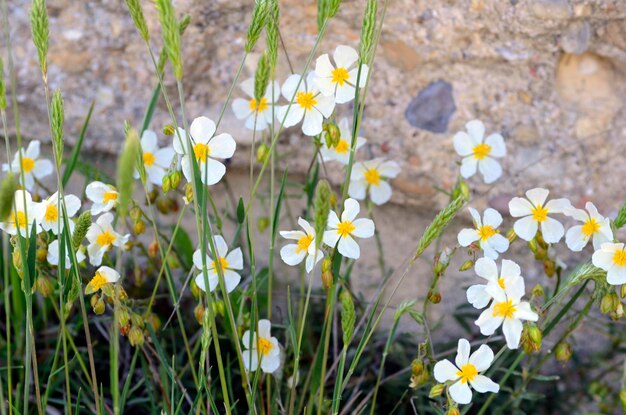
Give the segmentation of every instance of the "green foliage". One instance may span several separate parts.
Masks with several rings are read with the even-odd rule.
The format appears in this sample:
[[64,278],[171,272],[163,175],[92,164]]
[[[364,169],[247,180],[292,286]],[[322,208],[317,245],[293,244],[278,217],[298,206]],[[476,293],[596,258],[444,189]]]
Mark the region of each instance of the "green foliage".
[[418,244],[413,260],[417,259],[432,242],[436,238],[440,235],[446,227],[464,205],[466,201],[465,197],[461,195],[455,199],[445,208],[440,212],[438,214],[430,225],[425,230]]
[[133,182],[134,172],[141,154],[141,147],[137,131],[131,128],[127,131],[126,140],[122,152],[118,161],[117,180],[117,186],[119,194],[118,201],[118,213],[123,219],[127,215],[132,197]]
[[183,76],[183,66],[181,52],[181,29],[179,23],[176,18],[175,11],[171,0],[154,0],[158,13],[161,26],[165,52],[173,67],[175,78],[180,81]]
[[373,57],[373,53],[375,44],[375,38],[376,20],[378,4],[377,0],[367,0],[367,2],[364,14],[360,39],[360,62],[363,64],[370,64]]
[[72,247],[75,251],[81,246],[82,242],[85,238],[88,230],[91,225],[91,212],[85,211],[78,217],[72,237]]
[[246,53],[250,53],[258,40],[263,29],[265,27],[270,9],[269,0],[255,0],[255,5],[253,11],[252,20],[248,29],[244,48]]
[[274,78],[278,54],[280,9],[277,0],[268,0],[269,4],[268,6],[269,10],[266,25],[266,44],[269,64],[272,79]]
[[340,294],[341,312],[341,324],[343,336],[343,341],[344,345],[348,345],[354,333],[354,327],[356,319],[356,314],[354,305],[350,291],[343,289]]
[[37,50],[40,67],[44,80],[47,79],[47,55],[49,44],[49,22],[47,13],[45,0],[33,0],[30,16],[31,20],[31,28],[33,37],[33,41]]
[[0,111],[4,111],[6,108],[7,103],[6,98],[6,89],[4,75],[4,64],[2,59],[0,56]]
[[64,142],[64,135],[63,131],[64,127],[64,108],[62,95],[60,90],[56,90],[53,95],[51,105],[51,123],[52,141],[54,148],[54,153],[57,158],[56,163],[60,167],[63,154]]
[[5,221],[9,216],[13,207],[13,205],[16,189],[17,191],[17,182],[14,173],[8,173],[5,177],[0,185],[0,222]]
[[320,180],[317,185],[315,192],[315,200],[314,205],[315,209],[314,224],[316,235],[316,246],[319,247],[323,238],[323,234],[327,224],[329,212],[330,214],[332,191],[330,185],[327,180]]
[[260,57],[255,74],[254,83],[254,93],[256,101],[259,102],[264,96],[270,80],[270,64],[268,59],[268,55],[265,53]]
[[125,0],[126,4],[128,8],[134,23],[140,35],[144,40],[148,44],[150,37],[146,22],[142,8],[139,0]]
[[615,228],[619,229],[626,225],[626,203],[624,203],[624,204],[619,211],[614,221],[613,221]]

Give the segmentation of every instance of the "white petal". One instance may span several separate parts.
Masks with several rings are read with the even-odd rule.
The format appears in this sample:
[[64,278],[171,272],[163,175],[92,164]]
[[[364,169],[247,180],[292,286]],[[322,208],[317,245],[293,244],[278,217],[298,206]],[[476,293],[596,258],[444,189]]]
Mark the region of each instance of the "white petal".
[[485,291],[486,285],[472,285],[467,289],[466,296],[468,301],[471,305],[477,309],[481,309],[487,306],[489,302],[492,298],[490,294]]
[[242,82],[240,86],[242,90],[245,94],[251,98],[254,98],[254,88],[255,82],[254,78],[249,78]]
[[508,300],[512,300],[513,304],[517,304],[525,294],[525,286],[524,279],[520,276],[509,276],[505,276],[505,290]]
[[593,265],[606,271],[607,271],[612,267],[613,263],[613,259],[615,250],[613,249],[609,250],[609,247],[616,245],[611,243],[606,243],[602,245],[600,250],[595,251],[592,257],[592,261]]
[[306,255],[306,251],[301,251],[297,252],[299,246],[295,244],[290,244],[281,248],[280,252],[281,258],[287,265],[294,266],[302,262]]
[[336,89],[335,102],[338,104],[342,104],[347,103],[351,101],[355,98],[355,87],[345,82],[343,86],[337,86]]
[[[488,245],[495,251],[499,253],[503,253],[507,251],[509,247],[509,240],[501,234],[495,234],[487,240]],[[497,253],[496,256],[497,259]]]
[[223,159],[231,158],[235,152],[236,146],[235,141],[230,134],[223,133],[216,136],[211,139],[208,145],[210,150],[210,157],[216,158]]
[[494,260],[487,258],[482,257],[478,259],[475,264],[475,271],[478,276],[492,282],[497,282],[499,276],[497,266]]
[[190,133],[192,138],[195,143],[202,143],[206,144],[213,136],[215,132],[216,128],[215,123],[210,119],[204,116],[193,119],[190,129]]
[[[293,74],[286,79],[282,86],[282,93],[284,97],[288,102],[294,99],[295,92],[304,90],[304,80],[301,81],[302,76],[298,74]],[[300,85],[298,88],[298,83]]]
[[347,69],[351,67],[359,58],[358,54],[355,49],[348,46],[343,45],[339,45],[334,51],[333,58],[337,67],[342,67]]
[[530,303],[526,302],[521,302],[516,306],[516,310],[513,317],[516,319],[525,320],[534,322],[538,320],[538,314],[534,312],[531,308]]
[[144,130],[141,137],[141,147],[144,152],[149,152],[153,153],[157,148],[157,136],[155,132],[151,130]]
[[621,285],[626,283],[626,267],[614,265],[615,266],[610,267],[607,273],[607,282],[612,285]]
[[544,241],[548,243],[557,243],[563,237],[564,233],[564,228],[562,224],[556,220],[548,216],[545,221],[541,222],[541,229]]
[[279,368],[280,364],[280,357],[278,356],[264,356],[261,360],[261,369],[262,369],[264,373],[273,373]]
[[465,126],[470,136],[474,141],[477,145],[483,141],[485,130],[484,124],[479,120],[473,120],[468,122]]
[[482,393],[490,392],[497,393],[500,389],[499,385],[487,377],[483,375],[476,375],[473,380],[469,382],[471,385],[477,392]]
[[356,217],[360,211],[360,207],[359,202],[353,199],[349,198],[344,202],[344,211],[342,212],[341,219],[343,221],[353,221]]
[[[316,75],[321,78],[327,78],[332,76],[332,71],[336,68],[331,64],[330,59],[328,54],[324,54],[317,58],[316,62],[315,71]],[[332,90],[329,94],[324,91],[320,89],[322,93],[324,93],[327,95],[332,95]]]
[[319,111],[313,109],[310,111],[304,111],[304,121],[302,125],[302,131],[305,135],[312,136],[318,135],[322,132],[323,116]]
[[291,240],[298,240],[303,237],[307,236],[304,232],[300,231],[280,231],[280,234],[283,238]]
[[511,260],[503,259],[501,265],[501,271],[500,276],[503,278],[521,276],[521,269],[518,264]]
[[513,197],[509,202],[509,209],[511,216],[516,217],[520,217],[524,216],[531,215],[534,207],[527,199],[519,197]]
[[474,242],[480,239],[480,237],[476,229],[471,229],[467,228],[460,231],[457,238],[458,242],[461,246],[466,247],[473,243]]
[[233,100],[232,107],[233,112],[237,119],[241,120],[245,119],[253,113],[252,108],[251,110],[249,101],[240,98],[236,98],[238,99]]
[[[582,225],[577,225],[579,226],[574,226],[568,230],[565,236],[567,246],[571,250],[575,252],[581,251],[588,243],[589,239],[582,231]],[[595,234],[594,239],[595,241]]]
[[370,219],[365,218],[361,218],[353,221],[352,223],[355,227],[354,231],[351,234],[355,236],[361,238],[369,238],[373,236],[375,231],[375,227],[374,222]]
[[229,269],[238,270],[242,270],[243,268],[243,259],[242,252],[241,248],[237,248],[232,251],[226,256],[226,259],[228,263],[228,267]]
[[336,245],[340,238],[340,236],[337,232],[336,230],[329,230],[324,232],[323,239],[324,244],[325,244],[331,248],[335,248]]
[[228,269],[224,271],[224,281],[226,288],[227,293],[229,293],[233,291],[238,285],[241,280],[241,275],[236,272],[229,269]]
[[494,182],[500,177],[502,173],[502,169],[499,163],[493,158],[488,156],[478,162],[478,168],[484,178],[486,185]]
[[476,368],[478,372],[483,372],[489,368],[492,363],[494,359],[494,354],[490,347],[484,344],[483,343],[469,358],[469,363],[473,364]]
[[468,363],[470,354],[470,346],[469,342],[465,339],[458,339],[457,352],[455,359],[456,366],[460,368]]
[[172,164],[172,160],[175,154],[174,148],[170,147],[165,147],[158,150],[154,153],[155,159],[155,164],[162,167],[166,169]]
[[258,366],[258,353],[256,349],[252,349],[250,350],[244,350],[242,358],[243,356],[244,367],[249,371],[253,372],[257,370]]
[[282,123],[285,128],[293,126],[297,124],[301,121],[304,116],[305,112],[304,108],[303,108],[298,105],[291,105],[291,107],[286,105],[278,107],[277,112],[277,120]]
[[213,159],[209,158],[206,164],[206,169],[205,167],[205,163],[200,163],[199,167],[201,171],[202,182],[207,185],[211,185],[215,184],[221,180],[224,175],[226,170],[225,165],[218,161]]
[[479,161],[472,156],[468,156],[463,159],[461,164],[460,173],[463,178],[468,178],[472,176],[476,173],[478,162]]
[[508,318],[504,320],[503,327],[503,333],[505,337],[508,349],[517,349],[519,346],[521,335],[523,329],[523,325],[520,320]]
[[535,236],[538,228],[538,224],[531,216],[527,216],[517,220],[514,224],[514,230],[517,235],[521,238],[527,241],[531,241]]
[[382,180],[378,186],[374,185],[370,185],[370,198],[373,203],[377,205],[381,205],[385,203],[390,200],[392,193],[392,189],[388,182]]
[[456,374],[459,370],[456,366],[446,359],[436,362],[434,369],[434,376],[438,383],[443,383],[455,380],[460,377]]
[[318,95],[315,99],[317,100],[317,104],[315,105],[315,109],[321,113],[325,118],[329,118],[332,114],[335,107],[335,100],[332,96],[328,97],[329,96]]
[[502,324],[503,318],[501,317],[497,317],[493,315],[493,308],[489,308],[484,310],[476,321],[475,324],[479,326],[481,334],[489,336],[494,333],[497,328]]
[[534,207],[539,206],[543,206],[549,194],[549,190],[542,188],[535,188],[527,191],[526,194],[527,197]]
[[52,162],[48,160],[44,159],[36,160],[32,173],[36,179],[41,179],[53,173],[54,168]]
[[488,208],[484,211],[483,218],[483,225],[488,225],[493,227],[494,229],[499,227],[502,223],[503,219],[500,213],[494,209],[492,208]]
[[32,159],[36,159],[39,157],[40,153],[40,141],[38,140],[34,140],[29,143],[29,144],[24,155],[24,156]]
[[471,402],[472,394],[470,387],[467,383],[463,383],[459,381],[453,384],[449,389],[450,395],[452,399],[456,402],[460,404],[467,404]]
[[360,256],[360,250],[359,246],[356,242],[350,235],[344,238],[340,238],[338,245],[338,251],[345,257],[357,260]]
[[350,185],[348,192],[350,197],[356,199],[361,200],[365,199],[367,187],[367,184],[365,180],[351,180]]
[[549,201],[545,206],[545,208],[547,208],[549,213],[564,213],[564,211],[569,209],[570,207],[571,209],[571,203],[568,199],[562,198],[558,199],[554,199]]
[[491,147],[491,152],[488,154],[492,157],[503,157],[506,153],[506,149],[503,137],[499,133],[489,135],[485,140],[485,143]]
[[329,214],[327,224],[329,228],[334,228],[335,230],[340,222],[340,221],[337,215],[334,211],[330,211]]
[[465,157],[469,156],[473,154],[473,148],[475,144],[473,142],[469,135],[466,132],[462,131],[456,133],[453,138],[453,143],[455,150],[460,156]]

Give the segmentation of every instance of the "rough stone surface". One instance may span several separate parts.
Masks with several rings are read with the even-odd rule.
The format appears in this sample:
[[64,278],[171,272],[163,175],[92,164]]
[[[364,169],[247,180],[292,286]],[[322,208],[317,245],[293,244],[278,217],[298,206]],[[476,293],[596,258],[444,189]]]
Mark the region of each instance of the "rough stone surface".
[[437,81],[425,87],[409,104],[406,110],[405,115],[406,119],[412,126],[426,130],[435,133],[443,133],[447,131],[448,122],[456,109],[451,85],[444,81]]

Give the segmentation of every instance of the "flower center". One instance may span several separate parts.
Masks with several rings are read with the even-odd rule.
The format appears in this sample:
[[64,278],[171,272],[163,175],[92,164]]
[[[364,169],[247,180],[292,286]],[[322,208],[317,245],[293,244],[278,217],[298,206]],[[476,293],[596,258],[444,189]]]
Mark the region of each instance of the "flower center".
[[92,279],[88,284],[92,290],[92,292],[94,292],[98,291],[102,288],[108,283],[107,279],[98,272],[97,271],[95,275]]
[[263,338],[259,337],[258,342],[257,348],[259,353],[263,356],[267,356],[271,351],[273,348],[273,346],[270,340]]
[[343,221],[338,224],[337,228],[337,232],[341,237],[345,238],[351,234],[355,229],[355,227],[352,222],[348,221]]
[[31,172],[34,168],[35,164],[35,160],[27,157],[22,156],[22,164],[21,164],[23,172],[27,173]]
[[478,231],[481,241],[485,241],[496,234],[497,232],[492,226],[488,225],[485,225],[478,228]]
[[111,245],[116,240],[116,236],[112,234],[108,229],[97,236],[96,241],[97,244],[101,247],[103,247]]
[[345,154],[348,152],[350,145],[349,147],[349,143],[345,140],[340,139],[335,148],[335,151],[339,154]]
[[16,212],[18,213],[13,213],[13,221],[18,227],[22,228],[26,226],[26,215],[21,211]]
[[492,147],[489,145],[485,143],[481,143],[481,144],[476,145],[473,149],[474,158],[478,160],[482,160],[487,156],[490,154]]
[[49,222],[53,222],[57,220],[58,218],[58,210],[56,206],[52,204],[50,204],[46,207],[45,216],[45,220]]
[[346,81],[348,81],[349,77],[349,73],[347,69],[343,67],[338,67],[332,71],[332,82],[335,83],[339,84],[339,86],[343,86]]
[[117,200],[118,196],[118,193],[115,191],[108,191],[104,193],[103,198],[103,203],[108,203],[108,202]]
[[144,152],[143,155],[143,161],[145,166],[150,167],[153,165],[156,159],[153,153],[149,152]]
[[307,251],[310,245],[313,240],[313,237],[309,235],[300,238],[297,242],[296,254],[297,253],[301,253],[299,252]]
[[265,111],[268,107],[267,99],[264,97],[259,101],[258,101],[254,98],[252,98],[249,102],[249,109],[255,112],[261,112]]
[[194,154],[197,160],[200,161],[206,161],[208,156],[210,155],[210,149],[207,144],[200,143],[196,143],[193,148]]
[[621,249],[623,250],[619,250],[615,251],[615,253],[613,257],[613,261],[615,265],[622,267],[626,266],[626,250]]
[[507,301],[501,302],[495,304],[493,310],[493,316],[496,317],[512,318],[517,308],[513,304],[512,300]]
[[[220,257],[219,260],[220,264],[220,268],[222,272],[222,273],[227,269],[229,265],[228,261],[224,257]],[[212,268],[216,269],[216,263],[214,260],[212,263]]]
[[463,365],[457,373],[456,373],[460,378],[461,383],[464,384],[468,382],[469,381],[473,381],[474,379],[478,374],[478,372],[476,368],[473,364],[469,363],[466,363],[468,364]]
[[365,179],[369,185],[372,185],[379,186],[381,180],[379,172],[374,168],[369,168],[371,169],[366,170],[364,174]]
[[590,218],[583,224],[582,229],[582,233],[588,238],[600,230],[600,225],[594,218]]
[[505,289],[505,283],[504,278],[499,278],[498,281],[497,280],[499,286],[503,289]]
[[538,205],[531,211],[532,213],[532,219],[538,222],[542,222],[546,220],[547,219],[548,209],[540,205]]
[[304,109],[309,111],[313,109],[313,108],[317,103],[317,102],[314,97],[312,92],[298,92],[296,98],[297,103]]

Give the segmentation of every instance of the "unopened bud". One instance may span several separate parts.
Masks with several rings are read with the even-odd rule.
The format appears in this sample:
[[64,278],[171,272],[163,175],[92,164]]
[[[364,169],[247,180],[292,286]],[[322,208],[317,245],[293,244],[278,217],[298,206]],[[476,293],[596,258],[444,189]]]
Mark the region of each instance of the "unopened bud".
[[120,334],[123,336],[127,336],[130,330],[131,330],[131,326],[130,323],[129,323],[124,326],[120,326]]
[[147,317],[147,321],[150,326],[151,326],[153,331],[156,332],[161,329],[161,321],[159,317],[154,313],[150,313]]
[[609,292],[602,297],[600,305],[600,309],[603,314],[607,314],[612,313],[616,311],[620,302],[619,298],[615,292]]
[[444,384],[436,384],[430,389],[429,394],[429,398],[432,399],[433,399],[439,396],[443,393],[444,389]]
[[557,361],[566,362],[570,360],[573,354],[573,350],[571,344],[567,342],[561,342],[557,347],[555,352],[555,356],[557,360]]
[[455,405],[453,406],[451,406],[446,413],[446,415],[459,415],[461,414],[457,406]]
[[509,243],[511,243],[517,238],[517,234],[515,232],[513,228],[512,228],[508,230],[506,237],[508,239]]
[[270,222],[269,218],[265,217],[260,217],[262,218],[258,218],[257,223],[257,227],[260,233],[262,233],[269,227],[270,223]]
[[327,124],[324,126],[325,134],[325,141],[328,148],[333,148],[337,146],[341,138],[341,133],[339,127],[335,124]]
[[332,261],[328,256],[322,260],[322,281],[323,287],[327,290],[333,287],[334,283],[334,277],[332,273]]
[[193,201],[194,194],[193,190],[193,186],[191,183],[187,183],[185,187],[185,196],[187,203],[192,203]]
[[202,304],[198,304],[195,308],[194,310],[194,314],[197,321],[201,326],[203,323],[203,319],[205,311],[204,306],[203,308]]
[[540,298],[544,296],[544,290],[541,284],[537,284],[533,287],[532,292],[532,297],[536,298]]
[[159,195],[159,192],[158,192],[155,187],[153,190],[148,193],[147,197],[151,204],[154,204],[157,199]]
[[120,326],[124,326],[128,324],[130,321],[130,315],[127,309],[125,308],[121,308],[118,312],[118,316],[117,317],[118,323]]
[[180,266],[180,262],[177,255],[172,253],[170,253],[167,257],[166,261],[167,261],[169,267],[173,269],[179,268]]
[[524,326],[521,338],[521,342],[524,350],[527,354],[536,353],[541,349],[542,339],[542,334],[540,329],[534,324],[528,324]]
[[436,304],[440,303],[442,298],[440,292],[431,290],[428,293],[428,299],[431,303]]
[[216,300],[212,302],[212,306],[214,315],[224,316],[225,306],[224,307],[224,302],[221,300]]
[[146,226],[144,222],[143,221],[139,221],[135,223],[134,222],[133,228],[135,235],[140,235],[144,233],[146,228]]
[[143,330],[137,326],[133,326],[130,331],[128,335],[129,341],[132,346],[142,346],[144,342],[144,337]]
[[624,308],[622,302],[618,303],[617,307],[614,313],[611,314],[611,318],[614,320],[618,320],[624,317]]
[[40,248],[36,250],[36,258],[37,262],[43,262],[47,260],[47,254],[48,252],[46,248]]
[[135,207],[131,208],[129,214],[131,219],[136,222],[137,221],[141,220],[142,214],[141,208],[137,206],[133,206]]
[[556,269],[556,265],[554,261],[550,259],[545,259],[544,262],[544,270],[545,274],[549,277],[553,277],[555,275]]
[[12,259],[13,265],[18,273],[21,278],[22,276],[22,259],[20,251],[18,249],[14,249],[12,255]]
[[180,171],[174,171],[169,175],[170,177],[170,186],[171,190],[174,190],[178,188],[180,184],[181,180],[181,176],[182,176]]
[[192,279],[190,284],[190,288],[192,295],[195,299],[198,299],[201,294],[201,290],[200,289],[195,282],[195,279]]
[[[93,296],[92,297],[92,309],[95,315],[102,315],[105,311],[105,307],[106,309],[105,303],[101,297],[95,295]],[[95,297],[96,301],[94,302],[93,300]]]
[[424,370],[424,364],[422,360],[420,359],[414,359],[411,365],[411,374],[414,376],[419,376]]
[[165,214],[169,213],[171,205],[168,198],[164,197],[161,197],[156,200],[156,205],[157,209],[160,213]]
[[163,134],[167,136],[173,136],[175,132],[175,131],[174,127],[170,124],[163,126]]
[[532,253],[536,254],[538,249],[538,245],[536,239],[532,239],[532,240],[528,242],[528,247]]
[[474,266],[474,261],[472,260],[468,260],[464,262],[459,269],[460,272],[466,271],[470,269]]
[[620,288],[620,296],[621,298],[625,298],[626,296],[626,284],[622,284]]
[[170,191],[171,187],[171,181],[170,176],[166,174],[166,175],[163,176],[162,181],[162,188],[164,193],[168,193]]
[[147,252],[149,257],[154,258],[158,255],[159,250],[158,243],[155,238],[155,240],[152,241],[148,247]]
[[257,162],[262,163],[266,161],[270,151],[269,147],[264,143],[261,143],[258,147],[256,153],[256,158]]
[[49,297],[53,293],[54,289],[54,283],[49,276],[41,275],[36,281],[36,288],[39,293],[45,298]]

